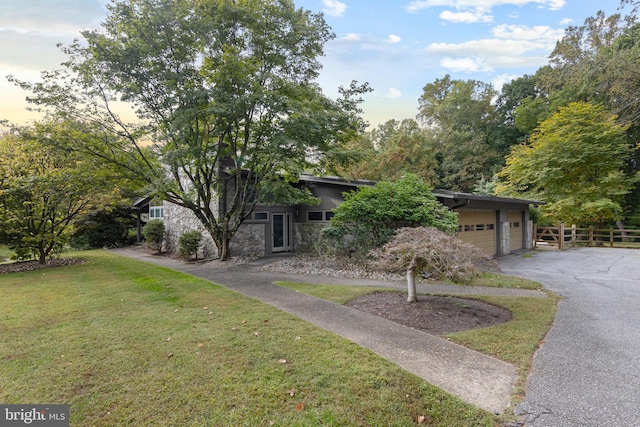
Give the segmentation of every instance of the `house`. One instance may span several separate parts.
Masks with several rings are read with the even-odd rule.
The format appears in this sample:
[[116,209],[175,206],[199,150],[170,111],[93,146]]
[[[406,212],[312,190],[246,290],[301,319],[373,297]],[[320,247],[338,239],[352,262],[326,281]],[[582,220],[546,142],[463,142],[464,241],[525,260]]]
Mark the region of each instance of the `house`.
[[[320,204],[315,206],[301,205],[294,206],[258,204],[249,219],[245,221],[231,243],[231,253],[249,256],[261,256],[282,252],[301,251],[312,251],[322,229],[328,226],[334,210],[343,200],[343,193],[363,186],[374,185],[374,181],[350,180],[334,177],[319,177],[303,174],[296,185],[309,189],[314,196],[320,199]],[[459,225],[457,234],[459,238],[480,248],[489,255],[502,256],[518,250],[531,248],[533,241],[533,226],[529,216],[529,207],[544,202],[463,193],[443,190],[434,190],[435,197],[446,206],[457,212]],[[141,199],[137,206],[142,213],[141,220],[160,219],[164,221],[166,229],[166,243],[168,251],[177,251],[179,236],[194,229],[203,231],[205,252],[204,256],[215,256],[215,246],[193,213],[188,210],[165,201],[161,204],[148,199]]]

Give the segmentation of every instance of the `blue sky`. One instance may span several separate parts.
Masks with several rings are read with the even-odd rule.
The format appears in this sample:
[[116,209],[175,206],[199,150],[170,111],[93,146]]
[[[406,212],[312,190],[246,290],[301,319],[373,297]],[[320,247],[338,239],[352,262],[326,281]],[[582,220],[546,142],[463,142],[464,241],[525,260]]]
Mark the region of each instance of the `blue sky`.
[[[327,95],[336,97],[338,85],[346,86],[353,80],[370,83],[375,91],[367,95],[363,106],[366,118],[373,126],[388,120],[415,117],[423,87],[448,73],[455,79],[473,79],[491,83],[498,88],[513,78],[533,73],[541,66],[546,64],[550,53],[567,26],[581,24],[600,9],[608,15],[618,12],[619,0],[296,0],[295,5],[316,12],[323,12],[326,20],[336,34],[336,38],[325,46],[324,68],[318,81]],[[0,2],[0,117],[20,123],[36,118],[32,113],[25,112],[24,92],[6,81],[5,76],[11,74],[23,80],[38,81],[40,71],[56,69],[65,58],[56,46],[58,42],[69,43],[83,29],[96,28],[106,15],[107,0],[23,0]]]

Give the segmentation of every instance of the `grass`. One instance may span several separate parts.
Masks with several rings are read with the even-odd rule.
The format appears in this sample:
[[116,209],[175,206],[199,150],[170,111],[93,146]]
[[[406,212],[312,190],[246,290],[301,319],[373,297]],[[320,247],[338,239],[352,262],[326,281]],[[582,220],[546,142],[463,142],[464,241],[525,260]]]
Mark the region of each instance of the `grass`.
[[0,263],[8,262],[8,260],[12,254],[13,252],[5,245],[0,245]]
[[274,308],[191,276],[99,251],[83,253],[86,264],[0,276],[0,401],[4,403],[63,403],[71,405],[71,426],[263,426],[413,426],[424,416],[423,426],[491,426],[499,424],[499,419],[444,392],[353,343]]
[[[533,356],[552,324],[557,308],[558,297],[554,293],[542,298],[530,297],[460,296],[464,298],[474,298],[509,309],[513,316],[511,321],[496,326],[465,331],[447,335],[446,338],[461,345],[506,361],[516,366],[519,373],[519,381],[514,397],[518,397],[525,385],[527,376],[531,369]],[[360,296],[387,289],[351,286],[325,285],[314,285],[299,283],[279,282],[280,285],[303,292],[341,304]],[[472,285],[481,285],[488,282],[493,286],[516,287],[527,289],[542,289],[541,284],[524,279],[493,274],[486,274]]]
[[543,288],[543,287],[540,283],[533,281],[513,276],[484,272],[480,278],[476,279],[472,285],[478,286],[522,289],[539,290]]

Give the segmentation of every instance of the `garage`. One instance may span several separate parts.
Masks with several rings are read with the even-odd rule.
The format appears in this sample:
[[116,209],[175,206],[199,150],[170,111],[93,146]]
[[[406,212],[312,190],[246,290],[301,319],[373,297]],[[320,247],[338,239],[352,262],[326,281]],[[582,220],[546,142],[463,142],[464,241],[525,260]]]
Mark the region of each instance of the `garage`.
[[471,244],[479,248],[489,255],[495,255],[497,251],[496,220],[496,211],[481,211],[465,210],[459,211],[458,224],[459,224],[457,236],[463,241]]
[[523,211],[507,211],[507,220],[510,224],[510,251],[518,250],[523,248]]

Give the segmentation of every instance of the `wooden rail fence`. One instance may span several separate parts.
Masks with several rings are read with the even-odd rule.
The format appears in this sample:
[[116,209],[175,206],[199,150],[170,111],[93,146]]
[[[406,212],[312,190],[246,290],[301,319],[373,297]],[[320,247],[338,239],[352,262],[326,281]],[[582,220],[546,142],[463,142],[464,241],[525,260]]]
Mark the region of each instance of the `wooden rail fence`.
[[598,229],[593,227],[583,228],[579,228],[574,225],[567,227],[562,223],[557,227],[541,227],[534,224],[534,247],[546,247],[557,248],[561,250],[569,246],[602,246],[625,248],[640,248],[640,229],[618,229],[614,228],[602,229]]

